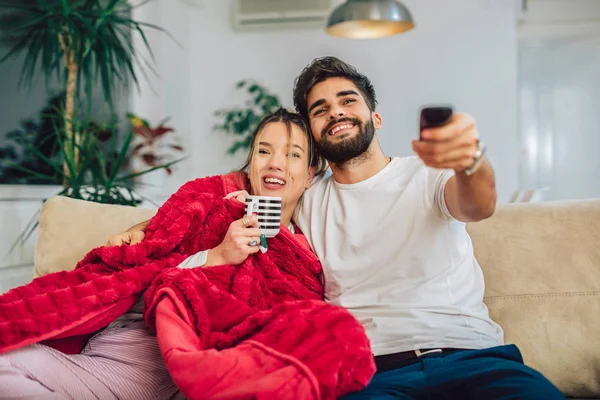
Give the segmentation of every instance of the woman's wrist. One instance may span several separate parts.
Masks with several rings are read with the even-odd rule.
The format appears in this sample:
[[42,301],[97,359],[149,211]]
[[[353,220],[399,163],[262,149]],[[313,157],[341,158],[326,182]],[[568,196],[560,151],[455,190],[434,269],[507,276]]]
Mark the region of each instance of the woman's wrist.
[[213,249],[208,250],[206,262],[203,267],[208,267],[212,266],[221,265],[225,264],[225,263],[221,255],[218,247]]

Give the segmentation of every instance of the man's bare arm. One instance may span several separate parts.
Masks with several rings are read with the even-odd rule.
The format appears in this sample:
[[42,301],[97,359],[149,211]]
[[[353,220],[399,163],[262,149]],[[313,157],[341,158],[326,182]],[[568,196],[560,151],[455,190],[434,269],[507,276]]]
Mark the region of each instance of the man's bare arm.
[[[483,158],[477,169],[476,162],[482,155],[475,121],[472,116],[462,113],[454,113],[449,123],[440,127],[425,129],[421,131],[421,140],[413,140],[413,149],[428,167],[440,169],[451,169],[455,170],[455,176],[451,177],[446,184],[444,196],[448,210],[453,217],[464,222],[478,221],[487,218],[492,215],[495,210],[496,197],[495,178],[493,168],[487,159]],[[471,175],[467,175],[466,170],[476,168]]]
[[478,169],[470,176],[462,172],[457,172],[455,176],[451,177],[446,184],[444,195],[448,210],[455,219],[465,222],[471,222],[483,220],[491,216],[495,210],[497,195],[495,184],[495,175],[491,165],[485,158]]

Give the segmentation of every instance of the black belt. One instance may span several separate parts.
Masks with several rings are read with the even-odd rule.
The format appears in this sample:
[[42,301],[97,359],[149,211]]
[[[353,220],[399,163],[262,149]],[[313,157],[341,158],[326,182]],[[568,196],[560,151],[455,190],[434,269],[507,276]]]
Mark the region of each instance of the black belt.
[[423,355],[436,353],[446,355],[460,350],[464,350],[466,349],[448,348],[439,348],[435,349],[420,349],[389,354],[377,356],[374,357],[375,362],[378,373],[398,368],[418,361]]

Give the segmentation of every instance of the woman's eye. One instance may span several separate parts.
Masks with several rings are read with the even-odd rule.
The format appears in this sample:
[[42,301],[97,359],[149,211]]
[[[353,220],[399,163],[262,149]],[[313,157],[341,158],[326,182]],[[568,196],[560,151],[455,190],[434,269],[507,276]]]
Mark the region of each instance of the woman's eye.
[[301,155],[299,153],[295,152],[288,154],[292,157],[297,158],[301,158]]
[[263,149],[259,149],[258,152],[260,154],[269,154],[267,150]]

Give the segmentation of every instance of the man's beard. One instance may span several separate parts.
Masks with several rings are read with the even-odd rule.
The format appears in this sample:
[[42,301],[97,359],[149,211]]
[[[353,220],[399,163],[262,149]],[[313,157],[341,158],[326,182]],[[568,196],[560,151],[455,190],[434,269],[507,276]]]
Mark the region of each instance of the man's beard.
[[[317,148],[320,154],[328,161],[332,163],[339,164],[345,163],[365,153],[368,149],[373,139],[375,132],[374,123],[372,117],[363,124],[359,119],[353,118],[342,118],[327,125],[322,131],[320,140],[316,144]],[[333,137],[331,142],[328,132],[334,124],[345,121],[352,122],[358,128],[358,132],[354,137],[341,139],[337,139]]]

